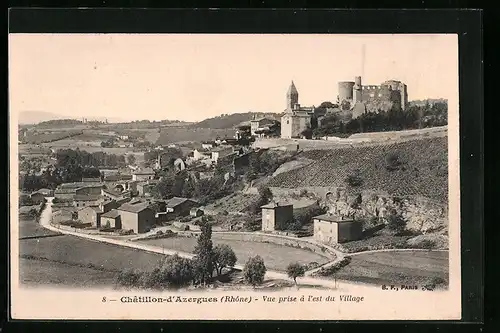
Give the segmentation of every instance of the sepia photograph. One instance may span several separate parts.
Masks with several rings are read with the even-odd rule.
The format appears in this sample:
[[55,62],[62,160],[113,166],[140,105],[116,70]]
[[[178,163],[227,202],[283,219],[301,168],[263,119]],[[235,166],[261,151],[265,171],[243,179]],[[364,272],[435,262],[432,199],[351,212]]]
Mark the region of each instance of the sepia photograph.
[[[22,319],[348,319],[461,319],[459,125],[458,118],[458,37],[452,34],[9,34],[10,200],[12,314]],[[43,306],[42,299],[58,299],[50,306]]]

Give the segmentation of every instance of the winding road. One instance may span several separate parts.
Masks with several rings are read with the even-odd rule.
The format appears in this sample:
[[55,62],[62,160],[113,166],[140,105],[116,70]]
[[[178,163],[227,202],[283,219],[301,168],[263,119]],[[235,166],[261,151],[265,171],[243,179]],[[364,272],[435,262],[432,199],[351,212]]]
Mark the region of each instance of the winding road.
[[[185,258],[192,259],[195,254],[168,249],[157,246],[133,242],[129,240],[124,240],[107,238],[100,235],[92,234],[86,234],[79,232],[60,229],[51,224],[52,216],[52,205],[53,197],[48,197],[46,207],[42,212],[39,221],[40,225],[49,230],[63,234],[70,235],[85,239],[122,246],[165,255],[178,255]],[[356,289],[363,288],[368,288],[372,289],[377,287],[361,284],[359,284],[343,280],[324,279],[310,276],[313,273],[323,267],[330,266],[345,256],[340,252],[336,251],[338,256],[336,260],[306,272],[306,276],[298,279],[299,285],[308,285],[340,290],[347,290],[351,287],[356,286]],[[274,279],[289,280],[287,274],[275,271],[266,271],[266,279]],[[234,268],[242,270],[244,265],[235,265]]]

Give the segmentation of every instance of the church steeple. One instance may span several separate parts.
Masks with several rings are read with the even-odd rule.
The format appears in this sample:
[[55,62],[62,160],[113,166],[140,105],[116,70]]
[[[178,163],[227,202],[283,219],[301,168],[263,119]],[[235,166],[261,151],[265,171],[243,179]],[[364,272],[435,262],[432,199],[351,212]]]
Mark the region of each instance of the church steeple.
[[293,79],[287,93],[287,110],[292,110],[297,103],[298,105],[298,92],[293,81]]

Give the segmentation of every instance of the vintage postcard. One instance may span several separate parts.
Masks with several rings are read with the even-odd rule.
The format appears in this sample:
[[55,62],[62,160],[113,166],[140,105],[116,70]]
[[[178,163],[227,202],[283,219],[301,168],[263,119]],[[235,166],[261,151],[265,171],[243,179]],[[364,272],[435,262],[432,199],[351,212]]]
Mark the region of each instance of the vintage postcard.
[[9,34],[11,314],[13,319],[258,320],[446,320],[461,319],[459,119],[458,72],[458,38],[456,34],[345,35],[329,34]]

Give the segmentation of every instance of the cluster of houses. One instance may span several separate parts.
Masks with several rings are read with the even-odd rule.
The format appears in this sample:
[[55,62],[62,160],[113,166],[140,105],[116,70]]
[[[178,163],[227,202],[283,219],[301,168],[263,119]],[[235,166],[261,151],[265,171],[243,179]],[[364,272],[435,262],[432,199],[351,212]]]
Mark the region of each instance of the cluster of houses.
[[61,184],[56,190],[49,193],[37,194],[41,191],[31,194],[34,198],[54,196],[52,222],[57,223],[75,221],[83,225],[98,229],[131,230],[135,233],[142,233],[150,230],[152,226],[157,225],[177,217],[192,214],[197,217],[199,214],[198,203],[192,199],[174,197],[168,200],[152,200],[151,192],[159,180],[155,179],[155,171],[150,168],[138,168],[130,174],[120,174],[116,168],[101,169],[103,176],[99,178],[84,178],[79,182]]
[[249,156],[251,149],[247,146],[243,146],[239,144],[238,139],[234,138],[203,142],[201,144],[201,148],[194,149],[183,158],[177,158],[172,162],[167,159],[171,156],[165,153],[159,152],[154,166],[156,170],[160,169],[171,168],[173,167],[174,171],[193,170],[200,172],[200,178],[209,178],[213,173],[214,167],[227,167],[229,173],[233,174],[241,174],[249,164]]
[[[360,239],[362,236],[362,225],[361,221],[328,212],[328,213],[313,217],[314,229],[313,236],[315,240],[326,244],[341,243]],[[262,231],[271,232],[286,230],[287,226],[294,220],[293,204],[272,202],[261,207],[262,211]]]

